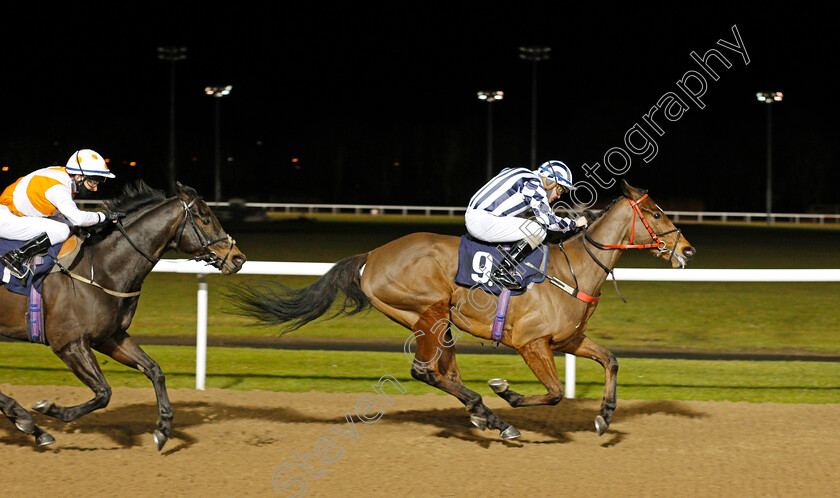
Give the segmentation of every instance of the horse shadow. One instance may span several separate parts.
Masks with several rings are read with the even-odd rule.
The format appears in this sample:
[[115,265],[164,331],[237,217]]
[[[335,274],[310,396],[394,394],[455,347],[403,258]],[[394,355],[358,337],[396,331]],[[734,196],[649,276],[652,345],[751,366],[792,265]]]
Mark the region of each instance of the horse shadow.
[[[56,438],[58,444],[39,448],[35,446],[32,436],[17,431],[13,425],[0,422],[0,444],[28,447],[32,447],[39,451],[100,451],[118,450],[153,444],[152,439],[157,413],[156,402],[145,402],[116,407],[89,414],[78,420],[66,423],[38,413],[32,413],[36,424]],[[238,406],[209,402],[196,401],[190,402],[173,403],[175,415],[169,446],[162,451],[163,455],[172,454],[192,446],[199,441],[188,433],[190,428],[211,424],[219,420],[262,420],[283,423],[326,423],[330,420],[313,417],[291,408],[267,408]],[[94,434],[108,437],[114,446],[98,444],[89,446],[61,445],[62,436],[67,434]],[[269,437],[252,437],[248,443],[258,447],[276,441]]]
[[[440,429],[434,436],[442,438],[454,438],[474,443],[486,449],[496,445],[515,447],[534,444],[564,444],[575,440],[570,434],[584,432],[595,433],[594,419],[599,413],[596,402],[581,400],[564,400],[560,405],[531,407],[493,409],[496,414],[526,434],[514,440],[506,440],[499,438],[495,430],[480,432],[470,424],[466,411],[462,408],[424,410],[410,410],[386,414],[379,422],[400,424],[405,423],[415,423],[433,426]],[[662,414],[696,419],[707,418],[708,414],[688,407],[681,403],[670,401],[648,401],[626,407],[620,407],[616,412],[611,426],[643,416]],[[611,428],[606,431],[602,447],[614,446],[625,440],[631,434]],[[545,438],[527,438],[527,432],[540,434]]]
[[[526,433],[516,440],[502,440],[494,430],[480,432],[473,427],[464,408],[398,410],[398,400],[396,410],[389,410],[376,422],[382,424],[420,424],[435,428],[434,437],[457,439],[475,444],[486,449],[495,446],[517,447],[540,444],[565,444],[573,441],[572,433],[594,432],[594,419],[598,412],[596,403],[591,400],[564,400],[560,405],[519,408],[503,408],[493,410],[501,417]],[[59,444],[40,448],[35,446],[32,437],[16,430],[13,425],[0,422],[0,444],[33,448],[37,451],[111,451],[152,444],[152,434],[157,414],[157,407],[154,401],[120,406],[92,413],[76,421],[66,423],[34,412],[36,424],[57,438]],[[264,407],[242,406],[200,401],[173,403],[176,415],[169,445],[161,454],[166,455],[181,451],[194,445],[198,440],[189,434],[188,429],[214,423],[219,420],[258,420],[280,423],[305,423],[343,426],[348,422],[342,417],[318,417],[289,407]],[[661,414],[698,419],[709,415],[674,401],[648,401],[617,409],[613,424],[653,414]],[[61,444],[62,434],[101,434],[111,440],[112,446],[99,444],[88,446]],[[608,447],[619,444],[632,434],[609,428],[601,446]],[[253,435],[245,443],[257,446],[272,444],[280,440],[269,435],[259,436]],[[528,432],[540,434],[540,438],[527,437]]]

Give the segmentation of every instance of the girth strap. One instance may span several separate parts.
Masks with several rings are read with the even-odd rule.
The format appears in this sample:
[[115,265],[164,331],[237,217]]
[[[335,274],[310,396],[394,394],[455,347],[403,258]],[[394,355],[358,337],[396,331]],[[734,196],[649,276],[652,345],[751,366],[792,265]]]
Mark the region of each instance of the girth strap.
[[110,295],[125,298],[140,296],[141,291],[129,292],[128,293],[110,290],[104,287],[100,284],[91,279],[78,275],[72,272],[59,263],[58,259],[54,259],[55,266],[58,267],[60,272],[73,279],[99,288]]
[[67,270],[66,270],[61,273],[63,273],[74,279],[93,286],[99,288],[108,294],[113,296],[125,298],[139,296],[141,293],[141,291],[130,292],[126,293],[111,290],[104,287],[98,283],[92,280],[85,277],[80,276]]

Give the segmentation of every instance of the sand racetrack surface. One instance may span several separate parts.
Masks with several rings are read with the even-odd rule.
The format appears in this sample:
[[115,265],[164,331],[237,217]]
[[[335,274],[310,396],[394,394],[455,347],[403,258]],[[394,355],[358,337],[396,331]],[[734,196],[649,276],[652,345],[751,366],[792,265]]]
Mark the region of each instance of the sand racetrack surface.
[[[470,426],[464,407],[454,398],[433,394],[422,396],[391,396],[392,407],[372,392],[354,394],[249,392],[213,389],[203,392],[186,389],[169,390],[175,411],[173,437],[159,453],[151,437],[157,415],[152,389],[115,388],[110,406],[67,425],[37,414],[36,423],[56,437],[57,443],[41,449],[4,418],[0,418],[0,488],[5,496],[41,494],[148,496],[233,495],[292,496],[303,491],[310,496],[506,496],[532,493],[544,496],[836,496],[840,485],[840,405],[807,405],[620,400],[612,426],[601,438],[592,430],[599,400],[564,400],[556,407],[510,408],[501,399],[485,397],[486,404],[523,433],[514,441],[500,440],[496,431],[481,431]],[[91,395],[85,388],[0,385],[0,389],[27,407],[44,397],[65,405],[86,401]],[[378,420],[363,424],[354,414],[350,423],[344,414],[377,400],[381,405],[368,407],[371,416],[382,406],[384,413]]]

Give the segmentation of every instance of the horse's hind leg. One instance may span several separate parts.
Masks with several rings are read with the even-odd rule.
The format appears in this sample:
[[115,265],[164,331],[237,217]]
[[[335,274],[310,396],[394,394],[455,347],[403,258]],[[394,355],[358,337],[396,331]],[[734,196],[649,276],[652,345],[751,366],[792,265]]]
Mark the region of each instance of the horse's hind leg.
[[517,350],[535,375],[547,389],[547,394],[526,396],[517,393],[510,389],[506,380],[498,378],[489,380],[488,383],[495,393],[504,399],[513,407],[544,405],[555,405],[563,399],[563,390],[554,361],[554,355],[549,344],[549,337],[536,339]]
[[159,411],[159,420],[153,436],[158,449],[160,451],[170,436],[173,412],[165,384],[165,377],[159,365],[140,348],[126,332],[122,331],[101,344],[95,347],[96,350],[111,357],[122,364],[141,371],[150,379],[154,387]]
[[466,406],[471,422],[477,427],[484,429],[489,427],[498,429],[502,438],[507,439],[518,437],[520,433],[512,426],[500,418],[483,404],[481,396],[463,385],[455,359],[454,347],[449,329],[449,300],[445,299],[431,306],[419,319],[414,326],[416,342],[416,349],[411,374],[414,378],[455,396]]
[[576,356],[585,357],[595,360],[603,366],[605,371],[605,382],[604,395],[599,416],[595,420],[596,429],[599,435],[603,434],[610,425],[617,403],[617,396],[616,389],[617,381],[618,363],[614,355],[608,350],[599,345],[586,336],[582,336],[579,340],[563,346],[562,351]]
[[25,433],[34,435],[39,446],[43,446],[54,443],[55,439],[48,433],[34,425],[31,414],[18,404],[16,400],[7,396],[0,392],[0,409],[7,418],[15,424],[16,428]]
[[65,422],[73,421],[93,411],[107,406],[111,396],[111,389],[104,376],[94,354],[84,339],[80,339],[67,345],[56,353],[79,379],[94,392],[94,398],[84,403],[70,407],[61,407],[48,400],[37,402],[32,408],[40,413],[57,418]]

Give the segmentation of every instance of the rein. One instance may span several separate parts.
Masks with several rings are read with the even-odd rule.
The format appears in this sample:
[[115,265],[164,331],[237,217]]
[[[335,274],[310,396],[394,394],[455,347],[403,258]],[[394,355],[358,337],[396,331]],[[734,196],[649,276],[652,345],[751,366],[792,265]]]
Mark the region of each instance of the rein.
[[128,234],[125,229],[121,221],[117,219],[116,225],[118,229],[133,248],[140,254],[154,265],[159,261],[159,259],[151,257],[144,251],[137,246]]
[[[630,240],[628,244],[603,244],[595,240],[588,231],[586,227],[582,227],[585,236],[584,247],[590,256],[607,274],[611,276],[617,293],[623,302],[627,302],[620,292],[614,275],[614,271],[602,263],[594,254],[586,243],[587,241],[595,247],[602,250],[647,249],[658,249],[659,253],[657,255],[664,253],[670,253],[669,262],[672,260],[674,254],[673,250],[667,248],[667,243],[659,238],[662,236],[675,232],[679,235],[674,245],[675,249],[681,236],[681,231],[679,228],[658,234],[653,230],[642,212],[640,204],[649,194],[645,194],[636,201],[627,198],[636,215],[633,217],[630,235]],[[637,217],[640,219],[653,240],[649,243],[643,244],[634,244],[635,226]]]
[[[220,268],[225,264],[236,242],[228,235],[212,241],[196,220],[195,215],[190,209],[203,197],[197,196],[188,205],[183,199],[179,199],[184,209],[185,216],[181,222],[175,240],[175,249],[179,249],[181,240],[188,220],[202,246],[202,251],[190,260],[203,261],[212,266]],[[104,287],[93,280],[93,266],[91,258],[91,278],[83,277],[70,271],[55,261],[61,272],[76,280],[99,288],[110,295],[123,298],[140,296],[141,291],[125,292],[119,292]],[[139,247],[131,238],[120,220],[114,223],[133,249],[154,265],[161,259],[151,256]],[[226,239],[229,243],[229,248],[224,258],[220,258],[209,247]]]

